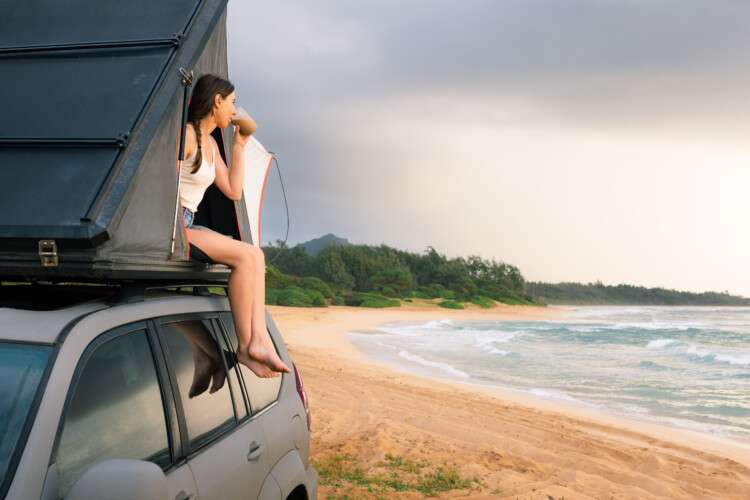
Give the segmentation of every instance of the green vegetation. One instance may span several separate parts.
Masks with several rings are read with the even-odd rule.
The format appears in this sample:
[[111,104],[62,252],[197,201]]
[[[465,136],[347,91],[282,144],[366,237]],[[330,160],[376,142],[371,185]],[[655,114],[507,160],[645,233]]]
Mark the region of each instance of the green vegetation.
[[448,300],[444,300],[438,304],[440,307],[452,309],[465,309],[464,305],[460,302],[454,301],[455,300],[446,299]]
[[647,288],[623,284],[612,286],[597,282],[585,284],[577,283],[560,283],[554,284],[538,282],[530,282],[525,286],[528,292],[542,302],[552,304],[599,305],[703,305],[728,306],[750,306],[750,298],[734,296],[727,293],[711,292],[698,293],[686,292],[661,288]]
[[482,296],[478,296],[471,300],[472,303],[481,307],[482,308],[491,308],[495,306],[494,302],[490,299],[486,297]]
[[444,307],[462,309],[467,302],[487,308],[495,306],[494,301],[512,304],[537,304],[535,300],[525,292],[525,281],[519,270],[514,266],[500,262],[484,260],[477,256],[461,257],[449,259],[430,246],[421,254],[398,250],[387,246],[349,245],[334,245],[319,249],[314,255],[308,254],[302,244],[291,248],[278,240],[276,245],[264,247],[267,265],[266,278],[266,304],[289,305],[301,307],[323,307],[329,304],[363,307],[399,307],[402,301],[442,299],[439,304]]
[[353,245],[331,234],[316,242],[314,256],[307,252],[303,244],[290,248],[281,242],[264,247],[267,265],[266,276],[266,303],[271,304],[304,307],[324,307],[328,305],[344,305],[375,308],[400,306],[402,301],[428,300],[437,302],[441,307],[461,309],[468,303],[484,308],[493,308],[497,302],[513,305],[575,304],[582,305],[610,304],[615,305],[714,305],[749,306],[750,299],[717,292],[695,293],[627,285],[608,286],[601,283],[560,283],[526,282],[518,268],[506,263],[483,259],[478,256],[448,258],[429,246],[422,254],[399,250],[388,246]]
[[327,498],[335,499],[368,497],[380,499],[389,497],[393,492],[419,492],[426,496],[435,496],[445,491],[462,490],[484,486],[478,478],[462,478],[454,468],[432,467],[425,461],[413,461],[397,455],[387,454],[384,461],[367,470],[357,463],[355,457],[348,455],[336,455],[324,460],[311,460],[320,476],[320,484],[333,490]]
[[363,307],[379,308],[400,306],[400,301],[395,299],[391,299],[375,293],[363,293],[355,292],[343,298],[345,305]]

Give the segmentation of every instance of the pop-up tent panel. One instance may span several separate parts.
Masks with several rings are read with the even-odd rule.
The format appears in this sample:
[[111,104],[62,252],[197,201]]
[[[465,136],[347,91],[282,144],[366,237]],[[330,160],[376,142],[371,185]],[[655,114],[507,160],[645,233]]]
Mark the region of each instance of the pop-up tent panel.
[[62,228],[81,225],[81,218],[85,217],[119,152],[116,148],[84,148],[76,147],[60,148],[36,146],[0,149],[0,168],[4,180],[0,200],[0,222],[4,227],[4,235],[45,234],[49,237],[62,237]]
[[[224,280],[229,273],[227,267],[197,265],[189,260],[187,234],[177,213],[177,152],[181,135],[184,84],[180,69],[192,71],[195,79],[206,73],[228,76],[226,41],[226,0],[150,2],[146,0],[134,0],[124,3],[57,2],[45,0],[46,8],[22,4],[7,6],[0,22],[0,64],[6,76],[0,106],[17,119],[0,122],[0,167],[5,181],[0,186],[0,276],[33,278],[158,279]],[[199,208],[202,216],[217,212],[217,223],[204,225],[234,237],[249,237],[247,220],[242,218],[242,207],[220,195],[207,196]],[[231,147],[231,131],[216,132],[224,160]]]
[[158,36],[170,36],[183,33],[201,1],[197,0],[161,0],[157,2],[145,0],[130,0],[126,2],[93,2],[89,0],[36,0],[29,2],[7,1],[3,0],[0,4],[3,15],[0,19],[0,46],[15,46],[44,45],[66,43],[123,40],[140,40]]

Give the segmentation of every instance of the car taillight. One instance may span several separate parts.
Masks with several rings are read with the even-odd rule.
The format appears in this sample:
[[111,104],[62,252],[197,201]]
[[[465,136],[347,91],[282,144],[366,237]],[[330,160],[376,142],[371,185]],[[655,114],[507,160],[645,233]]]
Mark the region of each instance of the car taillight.
[[311,430],[311,417],[308,402],[308,400],[301,377],[297,369],[296,365],[292,362],[295,377],[296,387],[298,393],[300,397],[304,407],[306,414],[307,424],[308,430]]

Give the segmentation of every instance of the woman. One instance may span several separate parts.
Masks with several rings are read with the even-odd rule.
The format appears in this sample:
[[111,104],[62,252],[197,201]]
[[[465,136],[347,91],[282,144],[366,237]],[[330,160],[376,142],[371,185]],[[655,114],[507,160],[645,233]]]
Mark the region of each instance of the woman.
[[[265,269],[264,254],[260,248],[231,238],[208,229],[191,227],[195,212],[208,186],[213,183],[231,200],[241,200],[244,172],[244,148],[249,136],[241,135],[239,127],[235,126],[231,163],[231,169],[227,167],[218,151],[218,145],[210,134],[216,127],[227,128],[236,114],[234,86],[228,81],[217,76],[208,74],[198,79],[193,90],[188,110],[188,120],[185,143],[185,158],[180,173],[180,198],[187,234],[190,241],[216,262],[227,265],[232,269],[229,279],[229,299],[239,341],[237,361],[245,365],[260,377],[269,378],[290,370],[278,356],[270,338],[265,321]],[[251,119],[253,132],[258,128]]]

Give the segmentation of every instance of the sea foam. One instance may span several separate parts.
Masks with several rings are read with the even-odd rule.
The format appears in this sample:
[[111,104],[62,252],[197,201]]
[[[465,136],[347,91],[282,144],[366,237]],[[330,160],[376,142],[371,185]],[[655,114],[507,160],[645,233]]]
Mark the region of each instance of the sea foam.
[[427,360],[419,356],[404,350],[400,350],[398,355],[403,358],[418,364],[438,369],[462,378],[470,378],[469,374],[463,371],[453,367],[447,363],[435,362]]

